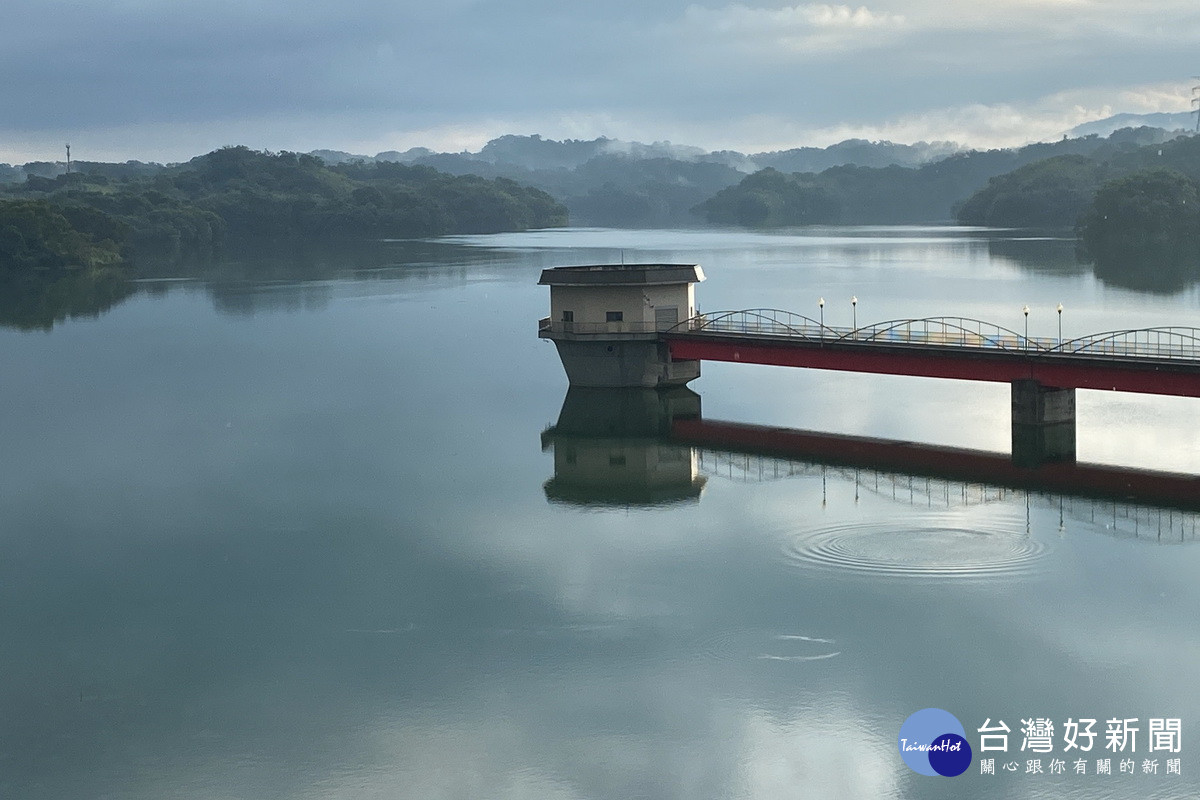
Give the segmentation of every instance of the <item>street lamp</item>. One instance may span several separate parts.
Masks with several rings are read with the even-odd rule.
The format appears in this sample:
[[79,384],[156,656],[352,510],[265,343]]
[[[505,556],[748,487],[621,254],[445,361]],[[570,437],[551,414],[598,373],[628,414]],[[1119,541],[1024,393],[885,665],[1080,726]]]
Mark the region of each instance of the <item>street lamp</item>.
[[1024,345],[1027,350],[1029,345],[1028,334],[1028,318],[1030,311],[1028,305],[1024,305],[1022,310],[1025,318],[1024,335]]
[[820,335],[823,340],[824,337],[823,311],[825,303],[823,296],[819,298],[818,304],[820,311]]
[[852,311],[852,326],[855,331],[857,331],[856,313],[857,298],[856,295],[851,297]]
[[1058,342],[1061,346],[1062,338],[1062,320],[1063,306],[1061,302],[1057,304],[1058,324]]

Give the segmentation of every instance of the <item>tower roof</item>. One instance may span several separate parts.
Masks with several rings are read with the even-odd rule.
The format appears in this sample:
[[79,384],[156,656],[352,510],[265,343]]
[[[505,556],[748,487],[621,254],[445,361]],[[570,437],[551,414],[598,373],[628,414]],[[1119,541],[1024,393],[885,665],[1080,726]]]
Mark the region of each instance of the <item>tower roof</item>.
[[603,264],[599,265],[566,266],[542,270],[539,285],[559,286],[616,285],[664,285],[696,283],[704,280],[703,272],[699,264]]

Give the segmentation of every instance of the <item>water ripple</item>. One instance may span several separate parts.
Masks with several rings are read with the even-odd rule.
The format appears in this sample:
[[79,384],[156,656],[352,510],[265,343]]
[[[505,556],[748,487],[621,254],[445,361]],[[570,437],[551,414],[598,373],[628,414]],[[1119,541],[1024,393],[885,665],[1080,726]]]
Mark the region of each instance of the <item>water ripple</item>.
[[980,526],[954,525],[930,521],[900,523],[872,522],[837,525],[808,530],[788,536],[783,545],[783,557],[792,564],[828,568],[856,573],[891,576],[972,579],[1019,575],[1033,571],[1046,551],[1044,546],[1025,533],[1023,524],[1006,525],[1001,520]]
[[753,659],[771,661],[822,661],[841,655],[841,650],[836,648],[833,639],[794,634],[771,634],[753,631],[723,631],[711,633],[698,639],[695,643],[702,654],[709,658],[719,660],[742,659]]

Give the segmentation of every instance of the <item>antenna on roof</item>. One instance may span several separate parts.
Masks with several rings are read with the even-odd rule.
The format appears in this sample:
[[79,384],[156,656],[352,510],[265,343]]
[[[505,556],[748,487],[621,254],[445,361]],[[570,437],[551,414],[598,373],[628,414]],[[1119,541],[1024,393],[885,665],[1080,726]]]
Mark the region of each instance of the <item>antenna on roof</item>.
[[[1197,118],[1195,131],[1200,133],[1200,95],[1200,86],[1193,86],[1191,104],[1196,106],[1196,110],[1189,112],[1195,114]],[[1200,76],[1192,76],[1194,80],[1200,80]]]

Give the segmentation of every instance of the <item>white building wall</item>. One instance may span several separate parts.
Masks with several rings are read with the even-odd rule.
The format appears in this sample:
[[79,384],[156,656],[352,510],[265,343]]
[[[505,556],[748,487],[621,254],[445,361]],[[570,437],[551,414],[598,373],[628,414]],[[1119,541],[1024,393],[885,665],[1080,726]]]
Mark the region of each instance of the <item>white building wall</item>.
[[623,322],[631,329],[654,325],[656,307],[677,307],[680,322],[695,315],[694,287],[692,284],[633,286],[551,286],[551,320],[556,324],[563,321],[563,311],[572,311],[575,324],[592,325],[607,322],[607,312],[618,311],[623,314]]
[[673,284],[675,285],[653,286],[643,287],[643,295],[646,305],[646,319],[649,323],[655,320],[655,308],[660,307],[665,308],[674,307],[678,309],[678,320],[683,321],[695,315],[694,290],[694,284]]
[[678,446],[662,446],[652,441],[609,439],[559,441],[555,446],[555,476],[575,484],[598,488],[626,487],[648,489],[687,486],[694,484],[699,476],[698,463],[693,448]]
[[562,322],[564,309],[572,311],[576,325],[592,325],[606,323],[607,312],[616,311],[623,313],[623,323],[640,323],[645,319],[644,300],[640,287],[622,286],[564,286],[551,288],[551,304],[552,322],[557,323]]

